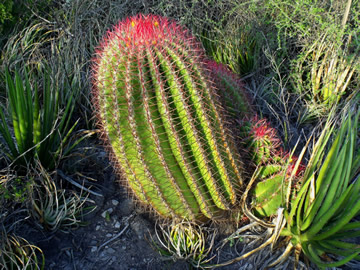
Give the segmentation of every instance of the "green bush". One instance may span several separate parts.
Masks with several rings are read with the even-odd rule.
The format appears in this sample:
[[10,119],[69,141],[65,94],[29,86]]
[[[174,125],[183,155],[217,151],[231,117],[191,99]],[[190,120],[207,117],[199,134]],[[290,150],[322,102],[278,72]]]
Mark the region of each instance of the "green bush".
[[13,18],[11,13],[12,11],[13,4],[13,0],[6,0],[2,3],[0,3],[0,23],[3,24],[7,20],[11,20]]

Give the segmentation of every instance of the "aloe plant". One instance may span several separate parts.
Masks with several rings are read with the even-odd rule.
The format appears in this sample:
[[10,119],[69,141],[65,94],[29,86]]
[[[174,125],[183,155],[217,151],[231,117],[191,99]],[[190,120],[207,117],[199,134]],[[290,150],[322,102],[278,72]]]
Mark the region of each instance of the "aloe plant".
[[232,149],[232,142],[228,137],[214,99],[214,91],[205,71],[203,53],[200,45],[187,30],[166,18],[152,15],[139,15],[122,21],[109,32],[97,50],[94,62],[94,101],[100,126],[109,146],[115,165],[126,177],[126,183],[141,202],[153,208],[159,214],[165,217],[178,217],[201,220],[208,218],[218,218],[236,205],[238,196],[237,192],[242,184],[241,170],[236,152]]

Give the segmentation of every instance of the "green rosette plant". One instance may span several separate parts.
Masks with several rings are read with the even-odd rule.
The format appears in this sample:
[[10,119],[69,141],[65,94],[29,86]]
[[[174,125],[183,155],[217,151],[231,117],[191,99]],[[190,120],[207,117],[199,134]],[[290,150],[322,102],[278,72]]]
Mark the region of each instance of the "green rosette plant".
[[109,31],[97,50],[94,62],[94,104],[101,129],[116,168],[125,176],[126,182],[139,201],[153,209],[163,217],[179,217],[191,220],[217,219],[226,216],[228,212],[236,206],[243,181],[240,173],[241,169],[236,152],[224,126],[217,105],[213,87],[205,67],[204,53],[200,45],[187,30],[166,18],[152,15],[139,15],[125,19]]
[[[347,118],[342,124],[334,139],[330,141],[331,136],[334,132],[334,126],[325,129],[315,146],[304,174],[301,188],[297,194],[296,198],[285,211],[286,227],[281,231],[281,236],[287,236],[290,240],[284,254],[274,264],[279,262],[289,255],[293,249],[298,260],[300,250],[314,263],[321,268],[341,266],[353,259],[360,260],[360,246],[351,240],[359,235],[360,223],[352,219],[360,214],[360,183],[359,179],[360,159],[360,154],[356,147],[359,134],[359,120],[360,112],[349,114]],[[330,146],[327,151],[326,146]]]

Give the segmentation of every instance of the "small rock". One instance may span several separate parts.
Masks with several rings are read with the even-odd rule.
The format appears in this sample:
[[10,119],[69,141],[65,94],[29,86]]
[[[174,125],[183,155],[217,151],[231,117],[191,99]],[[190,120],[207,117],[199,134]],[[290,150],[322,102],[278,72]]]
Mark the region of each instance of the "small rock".
[[117,206],[119,203],[120,202],[116,200],[112,200],[112,204],[115,206]]
[[106,252],[109,254],[114,254],[115,252],[116,251],[112,248],[108,248]]
[[96,252],[97,251],[97,247],[95,246],[94,246],[91,248],[91,252]]
[[106,237],[110,238],[110,237],[114,236],[110,233],[109,233],[105,235],[107,236]]
[[96,240],[92,240],[90,243],[91,246],[95,246],[97,243],[97,241]]
[[98,154],[97,154],[100,159],[102,159],[106,158],[107,155],[105,151],[99,151]]
[[113,212],[113,208],[110,208],[106,210],[100,215],[104,218],[105,218],[107,214],[111,214]]
[[102,260],[107,260],[108,258],[107,253],[106,255],[105,251],[102,251],[99,255],[99,256],[101,259]]
[[119,229],[121,226],[120,222],[118,221],[117,221],[114,226],[116,229]]
[[127,249],[125,245],[121,247],[123,248],[121,249],[126,250]]
[[110,208],[106,210],[100,215],[108,221],[110,221],[110,214],[113,213],[113,208]]
[[69,257],[71,257],[71,254],[69,250],[65,250],[66,255]]
[[100,225],[97,225],[95,229],[96,231],[100,230]]

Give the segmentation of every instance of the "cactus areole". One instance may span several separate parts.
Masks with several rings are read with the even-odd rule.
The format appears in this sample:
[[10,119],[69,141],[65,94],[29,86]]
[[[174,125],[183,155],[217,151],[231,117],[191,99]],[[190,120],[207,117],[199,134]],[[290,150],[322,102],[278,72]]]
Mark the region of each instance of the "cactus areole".
[[237,156],[233,150],[227,133],[222,124],[219,112],[213,98],[213,88],[204,66],[204,54],[200,45],[187,30],[166,18],[152,15],[137,15],[121,22],[108,32],[96,52],[94,63],[94,102],[99,123],[116,168],[126,179],[126,184],[139,201],[153,209],[162,216],[171,218],[178,217],[194,220],[214,219],[222,217],[237,205],[238,190],[242,184]]

